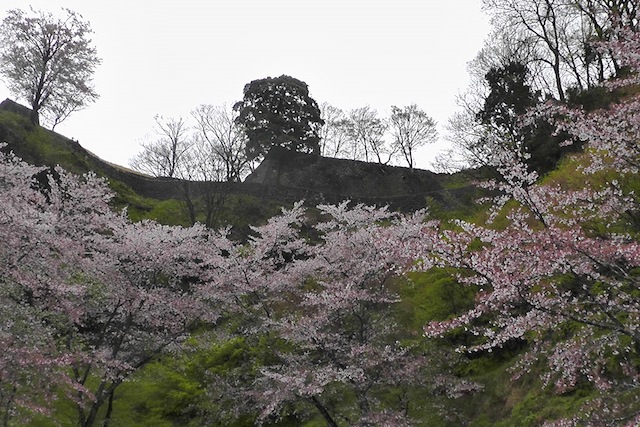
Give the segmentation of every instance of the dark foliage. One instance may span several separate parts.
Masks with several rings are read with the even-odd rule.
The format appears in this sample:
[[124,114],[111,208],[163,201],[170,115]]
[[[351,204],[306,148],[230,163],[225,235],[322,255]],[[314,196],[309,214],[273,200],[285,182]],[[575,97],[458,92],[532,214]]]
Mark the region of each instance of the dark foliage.
[[525,64],[517,62],[511,62],[503,67],[490,69],[485,78],[491,91],[485,99],[483,109],[476,115],[481,123],[494,126],[509,134],[518,135],[522,132],[519,125],[519,116],[523,115],[528,109],[536,105],[540,98],[540,91],[534,92],[527,83],[528,77],[528,70]]
[[244,87],[244,99],[233,106],[239,114],[235,121],[244,127],[248,139],[247,146],[247,155],[251,159],[263,157],[271,147],[277,146],[300,152],[319,153],[319,130],[324,123],[320,116],[320,110],[315,100],[310,97],[307,84],[290,76],[283,75],[276,78],[269,77],[252,81]]
[[529,71],[526,65],[518,62],[512,62],[502,67],[491,69],[485,77],[490,89],[482,110],[478,112],[477,118],[482,124],[490,126],[504,135],[511,136],[504,141],[510,140],[512,145],[511,149],[523,151],[529,157],[527,161],[528,166],[539,173],[544,174],[554,169],[564,154],[571,150],[575,151],[576,147],[564,147],[561,143],[567,139],[567,134],[555,134],[555,126],[540,117],[531,123],[522,124],[522,118],[526,112],[540,103],[542,99],[540,91],[534,91],[527,83],[529,79]]

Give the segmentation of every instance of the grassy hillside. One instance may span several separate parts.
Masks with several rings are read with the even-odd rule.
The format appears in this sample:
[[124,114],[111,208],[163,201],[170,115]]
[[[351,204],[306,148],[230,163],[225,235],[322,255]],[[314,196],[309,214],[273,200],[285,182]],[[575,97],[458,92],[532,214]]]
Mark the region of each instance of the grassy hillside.
[[[135,221],[146,218],[172,225],[190,225],[191,222],[184,203],[185,185],[206,185],[205,192],[210,193],[221,193],[228,194],[224,209],[220,214],[220,221],[243,230],[253,221],[262,221],[278,212],[278,203],[268,200],[269,192],[256,189],[247,191],[218,183],[190,183],[175,179],[150,177],[120,166],[105,162],[82,147],[78,142],[31,123],[28,118],[28,109],[6,99],[0,106],[0,140],[8,145],[3,149],[12,151],[26,162],[39,166],[53,167],[58,165],[69,171],[79,174],[92,172],[106,179],[115,194],[114,207],[118,209],[127,208],[129,216]],[[195,200],[197,220],[203,221],[201,201]]]
[[[173,225],[187,225],[191,222],[185,206],[185,190],[208,195],[225,195],[225,203],[218,215],[217,225],[230,225],[245,231],[249,224],[262,222],[277,212],[279,206],[291,206],[295,201],[304,200],[308,206],[324,203],[338,203],[347,198],[356,203],[381,206],[389,205],[394,209],[410,211],[428,206],[439,213],[474,210],[474,201],[478,196],[477,189],[469,182],[487,174],[482,171],[468,171],[450,175],[356,161],[326,158],[305,154],[274,150],[244,183],[196,183],[176,179],[151,177],[102,160],[85,149],[76,141],[30,123],[28,109],[10,100],[0,103],[0,139],[8,144],[7,148],[30,164],[52,167],[58,165],[69,171],[80,174],[91,172],[107,179],[116,194],[115,203],[116,208],[127,207],[130,217],[135,220],[146,218]],[[205,214],[201,198],[196,203],[196,218],[203,223]]]

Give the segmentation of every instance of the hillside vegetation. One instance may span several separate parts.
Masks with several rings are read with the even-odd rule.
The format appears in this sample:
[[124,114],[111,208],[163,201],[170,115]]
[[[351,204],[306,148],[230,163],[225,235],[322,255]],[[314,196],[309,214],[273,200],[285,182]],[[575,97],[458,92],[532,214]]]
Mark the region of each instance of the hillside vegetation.
[[[477,190],[470,182],[488,175],[486,171],[467,171],[454,174],[437,174],[427,171],[350,160],[338,159],[274,149],[258,168],[241,183],[232,182],[206,183],[203,189],[197,188],[204,194],[219,194],[230,195],[221,214],[221,225],[244,227],[249,223],[241,221],[245,217],[258,224],[279,211],[277,206],[289,206],[300,200],[306,200],[309,207],[320,203],[338,203],[346,199],[359,203],[381,206],[389,205],[394,209],[409,211],[429,206],[446,211],[468,208],[477,197]],[[52,167],[58,165],[72,172],[82,174],[90,171],[108,179],[111,187],[116,193],[116,208],[127,206],[132,219],[148,218],[171,224],[189,225],[189,219],[184,206],[186,181],[175,178],[152,177],[104,161],[82,147],[78,142],[29,122],[30,110],[8,99],[0,103],[0,139],[8,144],[7,149],[31,164]],[[204,215],[205,207],[200,207],[200,215]]]
[[[501,151],[495,168],[444,175],[274,150],[244,183],[200,183],[147,177],[99,160],[76,142],[32,124],[18,106],[6,100],[0,109],[0,139],[6,142],[0,170],[3,253],[1,270],[3,316],[0,399],[4,425],[105,425],[130,426],[217,425],[349,425],[502,426],[637,425],[640,420],[640,349],[638,288],[640,267],[637,95],[631,78],[617,102],[590,112],[550,103],[537,113],[558,118],[558,125],[583,143],[583,150],[564,158],[544,177],[532,172],[512,150]],[[200,225],[232,226],[230,234]],[[486,180],[479,190],[470,184],[476,179]],[[10,150],[27,162],[11,157]]]

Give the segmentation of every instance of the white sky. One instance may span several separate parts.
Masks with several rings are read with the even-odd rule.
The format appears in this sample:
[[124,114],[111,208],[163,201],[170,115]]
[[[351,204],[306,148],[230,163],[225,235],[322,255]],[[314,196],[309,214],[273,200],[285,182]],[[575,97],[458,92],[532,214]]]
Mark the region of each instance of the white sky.
[[[102,61],[93,79],[100,99],[56,127],[57,132],[79,141],[81,145],[106,160],[125,166],[139,150],[139,141],[152,132],[155,114],[189,118],[191,110],[204,103],[216,105],[231,104],[242,98],[244,85],[252,80],[286,74],[307,82],[312,96],[319,104],[325,101],[344,110],[370,105],[382,116],[388,115],[391,105],[403,106],[415,103],[438,122],[441,141],[419,151],[417,167],[428,169],[435,153],[448,145],[442,138],[448,117],[456,110],[455,96],[469,84],[466,65],[480,49],[489,31],[488,19],[480,10],[481,0],[159,0],[153,2],[130,0],[91,1],[83,0],[2,0],[2,17],[8,9],[32,7],[57,13],[63,6],[78,12],[92,25],[94,44]],[[11,96],[0,80],[0,101]]]

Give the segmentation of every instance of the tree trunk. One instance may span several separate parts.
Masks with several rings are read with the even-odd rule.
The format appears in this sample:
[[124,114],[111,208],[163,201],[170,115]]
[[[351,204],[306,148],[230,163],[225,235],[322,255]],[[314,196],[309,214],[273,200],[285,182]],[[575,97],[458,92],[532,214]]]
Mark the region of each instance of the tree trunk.
[[17,390],[16,386],[14,384],[11,391],[9,396],[7,396],[6,403],[2,420],[2,427],[8,427],[9,425],[9,421],[11,410],[12,403],[14,402],[15,397]]
[[113,401],[115,389],[113,389],[109,394],[108,405],[107,409],[103,423],[103,427],[108,427],[110,423],[110,420],[113,408]]
[[[357,392],[358,405],[362,416],[366,416],[368,415],[370,411],[369,402],[366,397],[364,392]],[[368,424],[363,424],[366,425],[370,425]]]
[[36,109],[32,108],[30,115],[30,120],[34,125],[38,125],[40,124],[39,119],[39,111]]
[[196,221],[196,212],[192,194],[191,193],[191,184],[187,179],[181,180],[179,186],[182,191],[184,196],[184,200],[191,225],[195,225]]
[[327,410],[322,404],[317,397],[314,396],[310,398],[311,401],[318,410],[323,417],[327,423],[328,426],[333,427],[338,427],[338,425],[333,419]]

